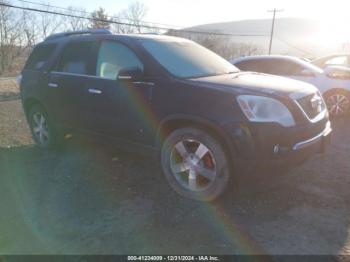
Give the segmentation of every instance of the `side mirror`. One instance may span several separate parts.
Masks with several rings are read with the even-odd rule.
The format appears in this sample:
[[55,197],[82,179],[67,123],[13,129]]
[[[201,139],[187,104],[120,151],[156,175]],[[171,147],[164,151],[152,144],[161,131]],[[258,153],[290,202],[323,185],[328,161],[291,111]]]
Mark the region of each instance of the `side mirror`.
[[315,73],[309,70],[309,69],[305,69],[301,71],[301,76],[310,77],[315,77]]
[[118,81],[130,81],[128,82],[138,81],[142,79],[143,75],[143,71],[138,67],[127,67],[129,68],[124,68],[120,70],[118,75],[117,78]]

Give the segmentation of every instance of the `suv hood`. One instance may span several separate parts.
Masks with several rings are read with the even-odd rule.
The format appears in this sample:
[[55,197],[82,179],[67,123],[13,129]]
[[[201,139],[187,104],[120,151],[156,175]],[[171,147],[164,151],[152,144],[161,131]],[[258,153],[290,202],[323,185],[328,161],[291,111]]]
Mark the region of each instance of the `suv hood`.
[[316,92],[317,88],[310,84],[303,82],[283,77],[276,76],[252,72],[237,72],[239,73],[225,75],[204,77],[198,78],[189,79],[188,81],[192,83],[196,83],[198,85],[214,88],[222,88],[230,90],[234,88],[236,92],[243,93],[247,93],[247,91],[257,93],[268,95],[284,96],[288,96],[295,99],[309,95]]

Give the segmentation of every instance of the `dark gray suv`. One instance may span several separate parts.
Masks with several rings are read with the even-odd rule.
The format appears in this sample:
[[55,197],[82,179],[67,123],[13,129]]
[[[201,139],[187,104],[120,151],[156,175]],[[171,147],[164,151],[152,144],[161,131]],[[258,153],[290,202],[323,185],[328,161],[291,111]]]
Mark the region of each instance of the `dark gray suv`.
[[21,91],[23,106],[35,141],[41,148],[50,148],[61,143],[65,133],[82,133],[101,137],[127,150],[135,150],[156,156],[171,187],[180,194],[193,199],[212,200],[220,195],[234,176],[239,176],[236,167],[243,163],[250,166],[257,163],[268,163],[281,160],[295,161],[320,152],[328,142],[331,131],[328,113],[323,100],[316,88],[308,84],[279,77],[247,72],[241,72],[227,61],[194,42],[176,37],[149,35],[113,35],[103,29],[52,35],[35,47],[22,72]]

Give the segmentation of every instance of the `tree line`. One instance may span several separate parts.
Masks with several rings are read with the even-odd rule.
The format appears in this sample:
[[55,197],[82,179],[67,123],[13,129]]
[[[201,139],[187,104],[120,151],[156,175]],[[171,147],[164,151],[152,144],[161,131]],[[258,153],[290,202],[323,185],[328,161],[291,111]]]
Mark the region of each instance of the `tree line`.
[[[200,34],[192,34],[174,30],[162,31],[156,28],[143,28],[144,23],[143,20],[147,14],[148,8],[142,2],[133,2],[127,8],[112,16],[109,15],[104,8],[100,7],[91,13],[80,7],[70,6],[64,9],[64,13],[71,16],[65,16],[41,12],[35,12],[27,10],[16,9],[9,7],[0,5],[0,75],[14,75],[22,68],[25,61],[33,47],[51,34],[59,32],[103,28],[108,29],[117,34],[142,33],[162,33],[184,37],[195,41],[201,44],[228,59],[238,55],[244,55],[260,53],[260,49],[256,46],[251,44],[234,43],[230,37]],[[41,10],[63,12],[59,8],[46,4],[42,4]],[[10,0],[0,0],[0,4],[12,4]],[[148,25],[153,26],[149,22]]]

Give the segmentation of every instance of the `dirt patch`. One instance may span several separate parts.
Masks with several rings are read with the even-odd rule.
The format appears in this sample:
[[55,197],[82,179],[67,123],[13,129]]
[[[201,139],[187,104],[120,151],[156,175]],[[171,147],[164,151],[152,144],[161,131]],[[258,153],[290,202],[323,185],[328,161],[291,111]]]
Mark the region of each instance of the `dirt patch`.
[[14,101],[0,102],[0,146],[3,147],[21,146],[31,144],[32,140],[30,136],[30,132],[22,109],[20,101],[18,100]]
[[238,194],[231,189],[220,199],[212,203],[201,203],[181,198],[170,189],[154,161],[93,142],[71,139],[60,152],[42,151],[33,146],[19,101],[0,103],[0,199],[0,210],[7,210],[0,217],[0,253],[13,254],[209,254],[316,254],[349,255],[350,245],[350,122],[349,118],[332,123],[334,130],[332,145],[326,154],[315,156],[302,165],[286,173],[256,173],[250,183],[244,186]]
[[19,87],[16,82],[16,79],[14,78],[0,78],[0,102],[2,101],[6,101],[16,99],[18,99],[20,95],[19,92],[20,92]]

